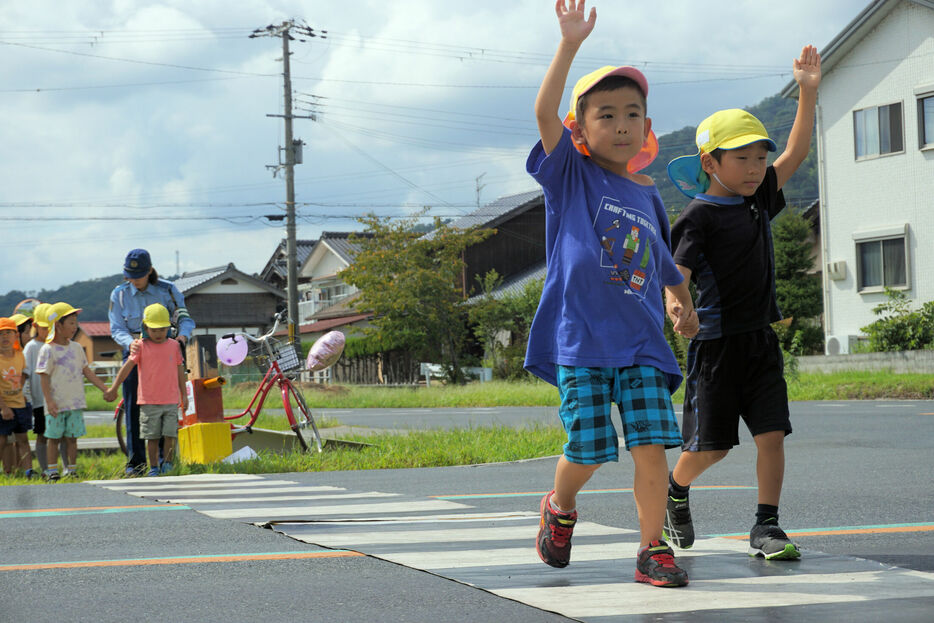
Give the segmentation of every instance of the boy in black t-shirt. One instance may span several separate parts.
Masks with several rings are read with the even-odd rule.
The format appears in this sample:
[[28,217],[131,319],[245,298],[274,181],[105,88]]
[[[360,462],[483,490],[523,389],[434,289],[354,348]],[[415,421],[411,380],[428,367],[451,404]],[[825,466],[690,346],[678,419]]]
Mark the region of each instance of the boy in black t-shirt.
[[[668,174],[681,191],[693,199],[672,227],[673,258],[683,274],[697,283],[696,305],[701,329],[689,346],[682,432],[682,454],[669,476],[669,495],[665,524],[665,537],[680,548],[692,547],[695,535],[688,500],[689,485],[738,443],[738,420],[742,416],[757,446],[758,509],[750,537],[749,553],[771,559],[797,559],[801,553],[778,525],[778,508],[784,473],[784,437],[791,432],[781,350],[770,324],[781,318],[776,299],[770,220],[786,205],[781,188],[808,155],[818,86],[821,78],[820,57],[815,48],[806,45],[792,67],[800,91],[796,116],[785,151],[768,167],[766,153],[777,150],[760,121],[747,112],[736,109],[720,111],[705,119],[696,130],[697,155],[680,157],[669,163]],[[673,320],[679,317],[680,307],[672,299],[666,308]]]

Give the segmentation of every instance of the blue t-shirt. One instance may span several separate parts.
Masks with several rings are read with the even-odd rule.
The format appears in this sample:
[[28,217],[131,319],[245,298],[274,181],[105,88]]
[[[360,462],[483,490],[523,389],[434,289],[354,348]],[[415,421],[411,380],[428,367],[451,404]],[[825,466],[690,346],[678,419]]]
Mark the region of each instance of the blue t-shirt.
[[532,150],[526,164],[527,170],[542,186],[545,198],[547,271],[542,295],[530,332],[524,368],[549,383],[556,384],[556,364],[583,367],[624,367],[649,364],[667,375],[671,392],[678,388],[682,379],[679,366],[664,336],[663,286],[679,284],[684,280],[671,257],[669,225],[661,198],[655,186],[644,186],[605,170],[575,149],[566,129],[554,151],[546,156],[540,141]]

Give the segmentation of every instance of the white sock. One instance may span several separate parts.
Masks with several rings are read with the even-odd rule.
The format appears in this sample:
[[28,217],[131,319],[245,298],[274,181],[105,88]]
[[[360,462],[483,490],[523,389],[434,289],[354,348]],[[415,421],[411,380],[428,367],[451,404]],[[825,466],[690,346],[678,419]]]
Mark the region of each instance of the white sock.
[[577,509],[565,510],[559,508],[556,504],[554,500],[554,496],[549,497],[549,505],[552,510],[560,514],[572,514]]

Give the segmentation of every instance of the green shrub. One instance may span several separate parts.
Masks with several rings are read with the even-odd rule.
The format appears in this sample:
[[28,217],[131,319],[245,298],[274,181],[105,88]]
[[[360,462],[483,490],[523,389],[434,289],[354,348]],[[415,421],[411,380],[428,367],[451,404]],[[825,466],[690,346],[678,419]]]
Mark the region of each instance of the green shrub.
[[869,336],[868,351],[875,352],[917,350],[931,347],[934,342],[934,301],[925,302],[919,311],[911,311],[909,297],[902,291],[885,288],[887,300],[873,308],[873,313],[881,318],[860,329]]

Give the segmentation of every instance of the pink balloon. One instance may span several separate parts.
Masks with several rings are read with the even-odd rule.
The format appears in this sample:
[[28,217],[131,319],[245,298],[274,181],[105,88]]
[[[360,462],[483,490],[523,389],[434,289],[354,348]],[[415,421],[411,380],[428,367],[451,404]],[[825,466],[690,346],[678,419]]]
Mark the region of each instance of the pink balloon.
[[236,336],[224,338],[217,342],[216,351],[219,361],[229,366],[236,366],[243,362],[247,355],[248,351],[248,344],[246,338],[241,335],[234,335]]
[[345,337],[343,333],[339,331],[331,331],[320,337],[312,346],[309,352],[306,363],[309,370],[314,371],[324,370],[334,364],[338,360],[342,353],[345,343]]

